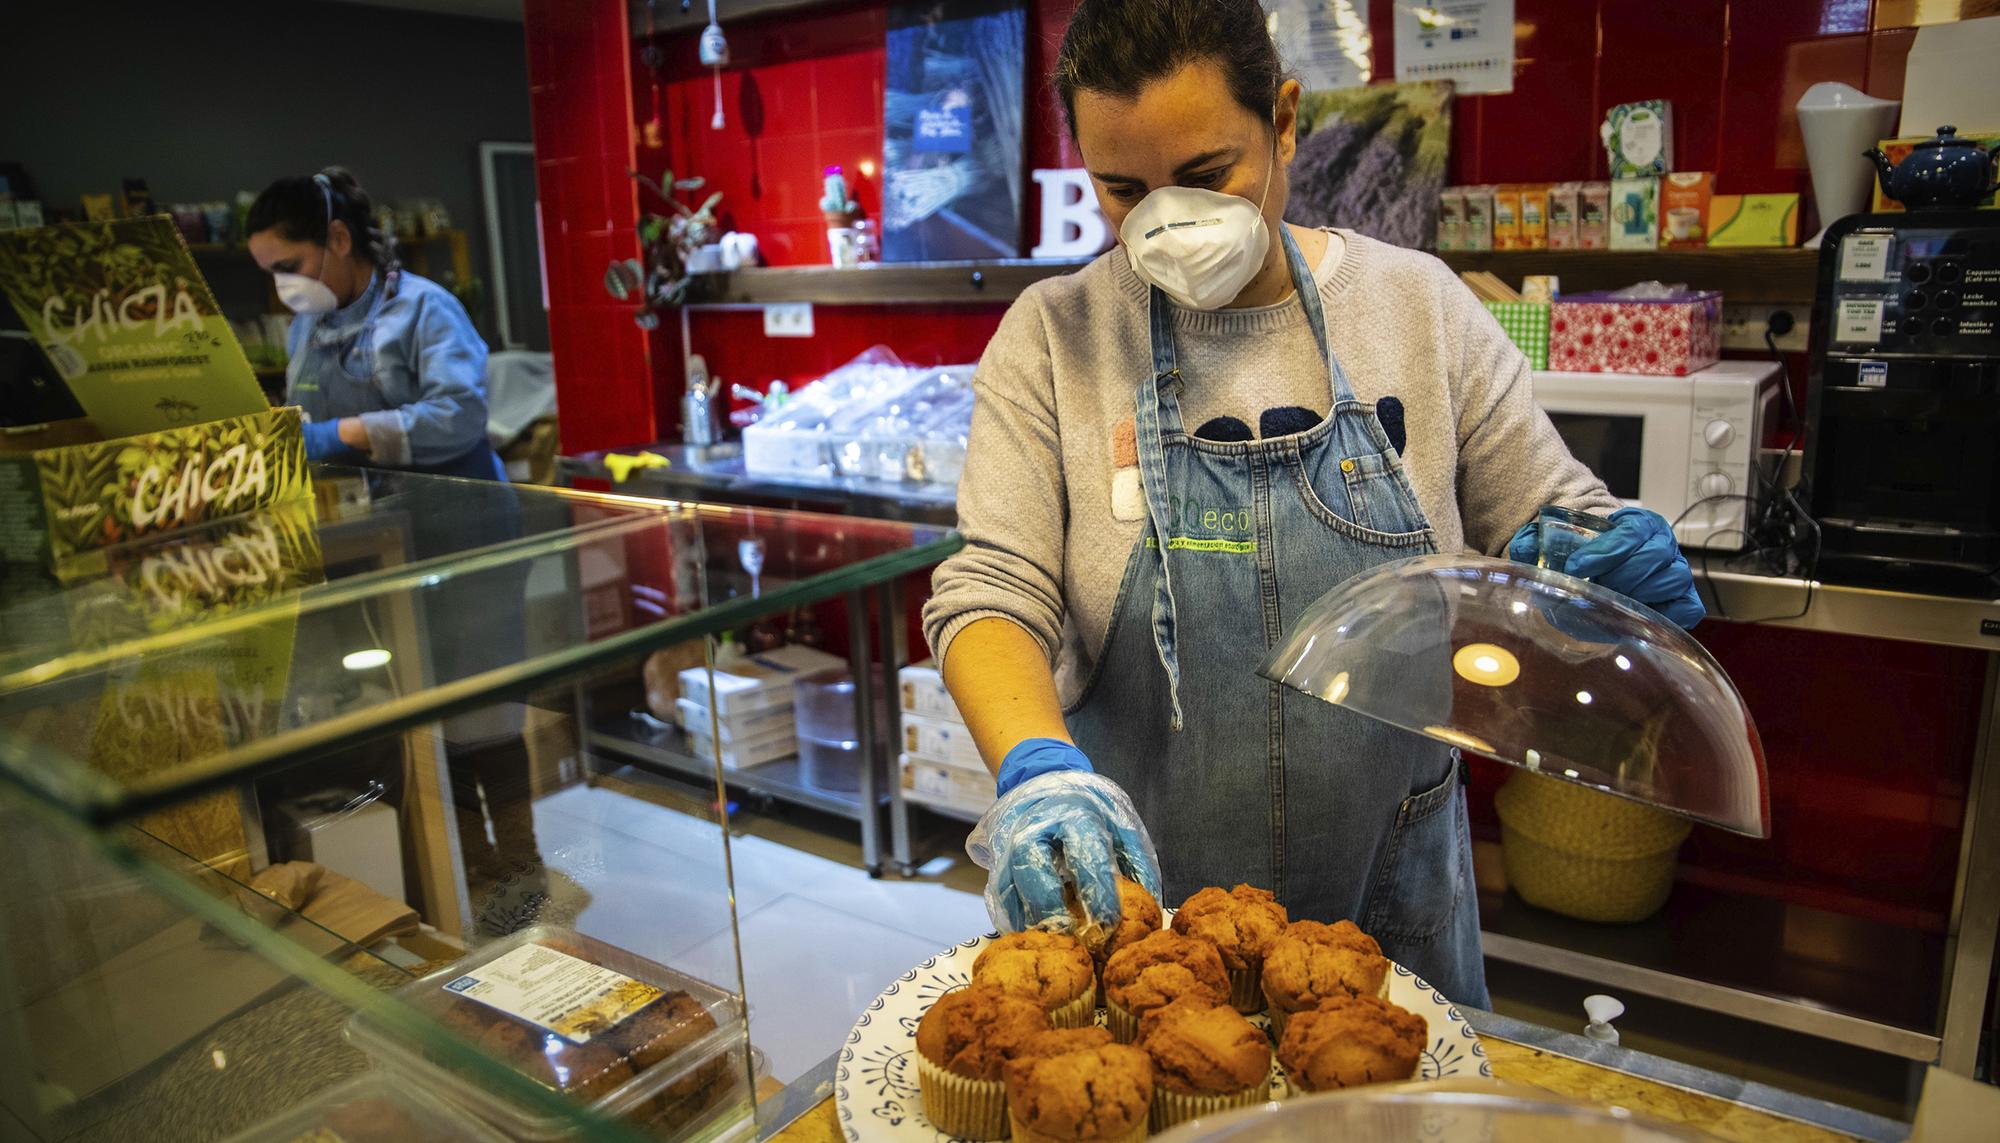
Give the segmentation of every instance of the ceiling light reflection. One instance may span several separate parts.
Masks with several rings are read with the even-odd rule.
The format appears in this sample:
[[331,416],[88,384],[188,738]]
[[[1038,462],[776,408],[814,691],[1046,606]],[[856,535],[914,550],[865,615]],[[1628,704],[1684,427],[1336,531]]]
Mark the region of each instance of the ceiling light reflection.
[[1453,668],[1458,675],[1468,681],[1479,685],[1496,687],[1510,684],[1520,676],[1519,660],[1506,649],[1490,643],[1468,643],[1457,650],[1453,657]]

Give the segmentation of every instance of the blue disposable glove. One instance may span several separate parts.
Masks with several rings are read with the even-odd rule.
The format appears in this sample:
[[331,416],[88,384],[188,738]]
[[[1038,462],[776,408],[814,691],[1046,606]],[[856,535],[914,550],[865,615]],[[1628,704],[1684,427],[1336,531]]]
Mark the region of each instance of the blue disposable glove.
[[1532,520],[1517,530],[1510,540],[1507,549],[1508,558],[1513,561],[1531,565],[1538,564],[1540,549],[1539,539],[1540,529],[1539,520]]
[[363,454],[340,439],[338,420],[308,421],[302,427],[307,460],[314,462],[345,463],[360,459]]
[[[1578,547],[1570,555],[1564,570],[1570,575],[1586,579],[1652,607],[1683,628],[1692,628],[1706,616],[1690,566],[1680,549],[1669,523],[1661,515],[1642,508],[1623,508],[1611,514],[1615,527]],[[1514,543],[1521,541],[1517,532]]]
[[1050,738],[1025,739],[1008,752],[999,769],[996,780],[996,795],[1003,797],[1026,780],[1044,773],[1068,771],[1094,772],[1094,768],[1082,751],[1070,743]]
[[[1066,882],[1073,885],[1087,921],[1112,926],[1121,918],[1115,877],[1122,873],[1158,898],[1163,890],[1154,847],[1128,796],[1116,783],[1092,772],[1079,750],[1055,751],[1034,741],[1014,767],[1020,777],[984,816],[967,841],[968,855],[990,873],[985,896],[990,918],[1001,932],[1040,927],[1067,927],[1071,918],[1063,895]],[[1051,767],[1029,774],[1030,764]],[[1015,752],[1001,766],[1005,776]]]

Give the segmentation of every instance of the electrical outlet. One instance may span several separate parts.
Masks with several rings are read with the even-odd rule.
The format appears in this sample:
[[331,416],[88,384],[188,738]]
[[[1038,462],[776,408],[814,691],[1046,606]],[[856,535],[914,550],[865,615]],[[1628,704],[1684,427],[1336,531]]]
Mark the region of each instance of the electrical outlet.
[[1808,352],[1810,305],[1730,303],[1725,300],[1722,310],[1721,348],[1741,350],[1769,350],[1764,338],[1771,315],[1780,311],[1788,312],[1796,322],[1791,330],[1775,339],[1780,352]]
[[773,304],[763,306],[764,332],[767,337],[800,338],[811,338],[814,334],[813,303],[799,303]]

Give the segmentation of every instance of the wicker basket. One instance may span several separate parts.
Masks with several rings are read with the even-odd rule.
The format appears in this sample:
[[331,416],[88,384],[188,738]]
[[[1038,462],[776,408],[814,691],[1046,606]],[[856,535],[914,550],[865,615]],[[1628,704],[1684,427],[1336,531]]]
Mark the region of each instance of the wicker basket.
[[1597,922],[1635,922],[1649,917],[1663,905],[1671,889],[1678,850],[1692,827],[1687,821],[1664,812],[1565,781],[1521,771],[1513,774],[1496,795],[1507,877],[1511,886],[1529,903],[1570,917]]

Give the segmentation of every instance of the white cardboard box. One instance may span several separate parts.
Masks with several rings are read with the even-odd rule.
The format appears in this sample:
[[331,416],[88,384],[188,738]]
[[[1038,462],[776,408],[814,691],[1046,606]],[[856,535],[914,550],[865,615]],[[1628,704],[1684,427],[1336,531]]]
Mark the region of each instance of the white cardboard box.
[[[795,725],[794,709],[790,705],[722,716],[714,721],[720,726],[722,741],[725,745],[793,732]],[[686,698],[676,700],[677,721],[684,731],[708,735],[712,724],[709,708]]]
[[[793,685],[797,677],[823,668],[843,666],[844,659],[808,647],[792,645],[761,653],[738,657],[717,665],[715,671],[716,711],[726,718],[782,706],[789,709],[793,700]],[[700,706],[710,706],[708,674],[704,667],[691,667],[679,673],[682,696]]]
[[[756,738],[724,743],[721,750],[721,765],[728,770],[742,769],[793,756],[797,753],[796,735],[788,726],[779,733]],[[705,763],[714,757],[714,748],[706,732],[688,730],[687,736],[690,753]]]
[[962,719],[951,696],[945,686],[935,660],[928,660],[922,663],[903,667],[899,673],[902,711],[910,714],[962,724]]
[[983,814],[996,801],[992,777],[983,770],[976,774],[957,766],[945,765],[905,754],[899,758],[905,798],[920,804],[934,805],[970,814]]
[[902,751],[910,755],[934,762],[975,771],[985,777],[988,772],[970,732],[963,724],[906,712],[902,720]]

